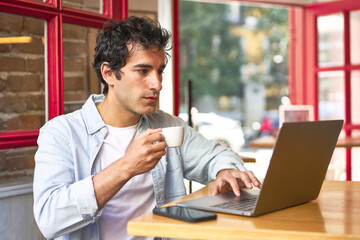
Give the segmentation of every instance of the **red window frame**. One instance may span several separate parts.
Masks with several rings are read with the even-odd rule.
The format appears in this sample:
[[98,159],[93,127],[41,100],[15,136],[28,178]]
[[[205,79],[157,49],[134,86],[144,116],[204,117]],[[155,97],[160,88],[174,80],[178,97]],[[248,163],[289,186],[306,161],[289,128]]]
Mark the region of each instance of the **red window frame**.
[[174,85],[173,92],[174,104],[173,102],[174,115],[178,116],[179,114],[180,102],[180,66],[179,62],[180,60],[179,50],[179,4],[178,0],[173,0],[173,32],[172,36],[173,40],[173,57],[172,55],[173,61],[173,77]]
[[[345,93],[346,98],[345,107],[345,122],[343,128],[347,137],[351,136],[351,130],[360,129],[360,125],[351,123],[350,78],[350,70],[360,70],[360,65],[351,65],[350,62],[349,17],[349,11],[360,9],[360,1],[344,0],[332,2],[313,4],[305,6],[300,4],[290,3],[281,3],[268,0],[254,0],[253,2],[285,5],[289,7],[289,34],[290,38],[289,51],[289,61],[288,65],[289,71],[289,77],[288,81],[289,89],[289,98],[293,104],[308,104],[314,106],[316,121],[318,118],[318,87],[317,74],[321,71],[329,71],[340,70],[345,72]],[[333,68],[320,68],[317,64],[317,16],[329,14],[343,12],[345,17],[344,32],[345,53],[344,66]],[[178,44],[178,0],[173,0],[174,10],[174,58],[175,88],[174,90],[175,104],[174,108],[177,115],[179,106],[179,93],[178,79],[179,75],[178,62],[179,55]],[[346,180],[351,180],[351,149],[346,147]]]
[[[360,70],[360,65],[352,65],[350,62],[350,49],[349,12],[360,9],[360,1],[344,0],[340,1],[317,4],[305,7],[303,12],[297,12],[295,19],[304,26],[303,30],[299,29],[296,31],[298,39],[301,39],[301,49],[304,49],[300,57],[301,64],[297,65],[292,64],[292,70],[300,74],[302,79],[297,78],[297,76],[293,76],[293,79],[298,79],[292,83],[292,86],[300,86],[295,90],[296,94],[295,102],[299,104],[310,104],[314,106],[315,114],[315,119],[318,119],[318,73],[325,71],[344,71],[345,91],[344,90],[345,99],[345,114],[344,125],[343,127],[346,137],[351,137],[351,131],[355,129],[360,129],[360,125],[351,123],[351,99],[350,72],[353,70]],[[336,13],[342,13],[344,16],[344,63],[342,66],[332,67],[318,67],[317,30],[317,17]],[[351,148],[346,148],[346,180],[351,180]],[[292,53],[294,57],[297,50],[291,49]],[[299,73],[299,71],[304,71],[303,73]]]
[[[111,19],[121,19],[127,17],[128,7],[127,0],[103,0],[103,14],[85,11],[62,6],[62,0],[48,0],[48,2],[44,2],[32,0],[0,0],[0,12],[3,12],[42,19],[47,21],[47,43],[48,83],[48,116],[49,120],[59,115],[63,114],[63,60],[62,27],[63,23],[68,23],[97,28],[101,28],[104,22]],[[30,130],[6,131],[0,133],[0,149],[7,149],[34,146],[36,146],[36,141],[39,133],[39,129],[34,129]]]

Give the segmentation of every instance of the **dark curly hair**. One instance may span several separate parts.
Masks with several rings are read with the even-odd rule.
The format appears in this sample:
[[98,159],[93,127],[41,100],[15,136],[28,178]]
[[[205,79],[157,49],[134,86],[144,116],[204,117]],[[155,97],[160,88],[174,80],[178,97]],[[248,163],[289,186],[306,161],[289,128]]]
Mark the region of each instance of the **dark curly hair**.
[[[129,58],[136,46],[141,45],[144,49],[149,50],[156,46],[159,51],[163,48],[166,52],[172,48],[168,46],[171,34],[165,29],[161,28],[159,23],[147,17],[143,17],[141,18],[133,16],[121,21],[109,21],[104,24],[101,31],[97,37],[94,58],[93,67],[99,79],[104,85],[103,93],[106,95],[108,91],[108,86],[101,74],[101,65],[106,61],[112,72],[115,71],[115,75],[118,80],[120,80],[121,76],[119,72],[121,68],[125,66],[128,58]],[[166,53],[166,62],[168,59],[170,54]],[[128,48],[129,45],[131,49]]]

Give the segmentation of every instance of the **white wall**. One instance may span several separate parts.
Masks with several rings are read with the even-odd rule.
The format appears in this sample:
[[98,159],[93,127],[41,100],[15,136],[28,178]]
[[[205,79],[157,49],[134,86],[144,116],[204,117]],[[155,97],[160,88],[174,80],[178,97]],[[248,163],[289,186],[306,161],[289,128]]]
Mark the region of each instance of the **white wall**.
[[[174,112],[174,96],[173,91],[174,85],[173,58],[172,60],[173,51],[169,51],[170,57],[166,68],[164,74],[163,89],[160,98],[160,109],[171,114],[175,113]],[[159,0],[158,9],[158,19],[161,25],[172,33],[173,31],[173,19],[172,0]]]
[[26,193],[24,194],[16,195],[5,197],[4,198],[0,197],[0,207],[1,211],[0,218],[0,239],[8,240],[17,239],[41,240],[45,239],[38,228],[33,215],[33,193]]
[[[152,12],[156,14],[159,21],[162,27],[166,29],[172,33],[172,11],[172,0],[130,0],[128,6],[130,11],[142,11],[146,13]],[[173,115],[174,111],[173,86],[174,79],[173,74],[173,61],[172,57],[173,53],[169,51],[170,57],[166,68],[164,72],[163,88],[161,92],[160,99],[159,108],[164,111]]]
[[158,0],[129,0],[128,2],[128,6],[129,10],[133,10],[151,12],[157,12],[158,10]]

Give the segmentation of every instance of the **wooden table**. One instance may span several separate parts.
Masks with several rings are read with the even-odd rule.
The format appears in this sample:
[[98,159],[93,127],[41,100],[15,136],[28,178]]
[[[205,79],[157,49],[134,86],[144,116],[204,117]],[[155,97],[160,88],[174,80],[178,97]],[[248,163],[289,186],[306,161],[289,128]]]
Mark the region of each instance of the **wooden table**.
[[273,148],[275,144],[276,140],[277,139],[273,136],[272,135],[268,136],[265,136],[258,138],[254,140],[249,143],[249,146],[253,148]]
[[242,159],[244,163],[255,163],[256,162],[256,158],[248,156],[247,156],[240,154],[239,155]]
[[[270,239],[274,240],[283,239],[317,239],[360,239],[360,182],[349,182],[325,181],[318,199],[309,203],[278,211],[257,217],[244,217],[218,213],[218,219],[210,221],[198,223],[188,223],[148,213],[129,222],[128,227],[128,233],[132,235],[195,239]],[[209,195],[208,185],[198,191],[186,196],[178,201],[197,198]],[[174,205],[176,201],[167,205]]]
[[[275,144],[276,138],[273,136],[265,136],[254,140],[249,143],[249,146],[255,148],[273,148]],[[345,138],[339,138],[337,142],[336,147],[344,147],[348,148],[355,147],[359,147],[360,145],[360,138],[355,138],[347,137]]]
[[337,147],[344,147],[348,148],[355,147],[359,147],[360,145],[360,138],[358,137],[348,137],[344,138],[339,138],[337,143],[336,146]]

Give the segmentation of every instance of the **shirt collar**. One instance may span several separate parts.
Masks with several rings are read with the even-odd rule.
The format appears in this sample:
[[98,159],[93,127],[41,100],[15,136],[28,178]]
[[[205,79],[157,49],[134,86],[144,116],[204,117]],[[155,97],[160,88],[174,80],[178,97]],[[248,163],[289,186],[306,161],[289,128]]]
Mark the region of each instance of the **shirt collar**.
[[[85,103],[82,108],[83,109],[84,119],[88,134],[92,134],[96,132],[102,128],[106,126],[106,125],[102,118],[97,109],[96,104],[103,101],[105,99],[105,95],[101,94],[92,94]],[[140,119],[138,126],[138,133],[142,133],[143,132],[150,127],[148,119],[146,115],[142,115]]]
[[101,102],[104,100],[105,96],[102,94],[92,94],[85,103],[82,108],[86,127],[89,134],[92,134],[96,132],[101,128],[106,126],[99,113],[96,107],[96,103]]

